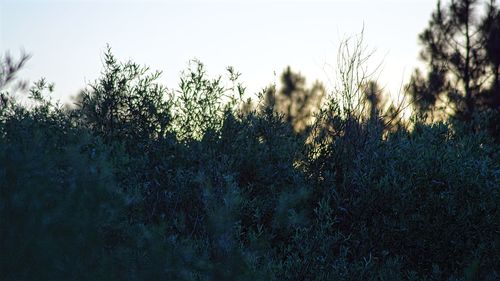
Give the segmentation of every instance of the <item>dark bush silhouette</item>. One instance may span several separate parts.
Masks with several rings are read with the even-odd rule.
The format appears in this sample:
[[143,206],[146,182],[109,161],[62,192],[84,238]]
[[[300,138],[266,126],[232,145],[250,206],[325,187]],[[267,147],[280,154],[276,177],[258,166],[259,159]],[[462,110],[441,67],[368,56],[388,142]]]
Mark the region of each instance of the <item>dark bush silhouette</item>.
[[[307,99],[320,97],[303,88],[303,79],[289,71],[286,77],[293,82],[283,89],[286,111],[280,112],[261,93],[260,108],[242,111],[244,88],[237,80],[239,75],[230,67],[228,79],[208,77],[201,62],[193,62],[183,76],[177,90],[169,90],[157,82],[158,74],[131,62],[121,63],[107,50],[102,76],[85,89],[77,108],[63,108],[49,99],[51,85],[41,80],[30,88],[31,105],[23,107],[4,90],[10,102],[0,113],[0,280],[499,280],[499,254],[500,148],[482,125],[473,130],[461,123],[424,123],[413,117],[407,126],[386,126],[376,85],[358,72],[364,61],[360,41],[355,41],[351,59],[344,52],[344,65],[340,65],[339,87],[324,97],[325,101],[312,120],[310,112],[296,112],[294,106],[306,109],[313,107]],[[305,133],[296,133],[298,121],[311,123]]]

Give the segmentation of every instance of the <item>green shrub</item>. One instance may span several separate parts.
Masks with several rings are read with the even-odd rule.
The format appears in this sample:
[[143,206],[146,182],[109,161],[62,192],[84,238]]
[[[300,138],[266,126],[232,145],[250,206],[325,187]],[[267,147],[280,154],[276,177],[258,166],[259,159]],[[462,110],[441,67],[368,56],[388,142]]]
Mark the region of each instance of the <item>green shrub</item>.
[[327,280],[498,280],[499,227],[500,147],[486,132],[488,125],[479,117],[479,126],[441,123],[429,124],[414,122],[411,129],[400,124],[397,130],[388,130],[379,122],[365,118],[347,101],[331,96],[306,135],[294,133],[292,125],[269,106],[241,112],[238,102],[244,91],[242,85],[234,86],[238,75],[230,68],[229,88],[221,78],[209,79],[202,64],[197,62],[184,74],[178,91],[168,91],[156,82],[158,74],[130,62],[121,65],[108,50],[103,75],[84,92],[78,109],[63,110],[45,97],[50,86],[42,80],[31,89],[32,107],[21,106],[11,99],[0,115],[0,268],[3,280]]

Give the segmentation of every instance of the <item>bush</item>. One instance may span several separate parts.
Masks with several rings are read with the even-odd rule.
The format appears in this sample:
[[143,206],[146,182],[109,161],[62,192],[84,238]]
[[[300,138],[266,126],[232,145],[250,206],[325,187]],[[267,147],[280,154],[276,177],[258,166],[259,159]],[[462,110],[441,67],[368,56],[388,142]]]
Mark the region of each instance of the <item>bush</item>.
[[[0,117],[0,271],[4,280],[280,280],[475,280],[495,280],[499,278],[498,238],[500,169],[499,147],[480,125],[473,131],[458,124],[413,122],[412,126],[389,130],[356,110],[351,100],[344,102],[332,95],[307,134],[296,134],[291,125],[270,106],[240,112],[239,97],[228,98],[229,93],[243,95],[243,86],[227,87],[222,78],[210,79],[200,62],[186,72],[175,95],[154,81],[158,76],[133,63],[119,64],[108,50],[103,76],[85,91],[77,109],[65,110],[44,97],[49,85],[40,82],[31,92],[34,102],[32,107],[20,106],[12,98]],[[231,68],[229,82],[236,83],[237,74]]]

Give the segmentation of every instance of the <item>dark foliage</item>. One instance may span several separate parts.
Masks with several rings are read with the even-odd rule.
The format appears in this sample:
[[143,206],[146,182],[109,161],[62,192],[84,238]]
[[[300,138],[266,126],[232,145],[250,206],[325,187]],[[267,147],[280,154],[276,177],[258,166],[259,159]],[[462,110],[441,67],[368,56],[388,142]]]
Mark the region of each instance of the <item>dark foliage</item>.
[[419,36],[419,40],[422,46],[421,59],[428,65],[426,74],[416,70],[408,87],[408,91],[412,98],[417,111],[430,115],[431,119],[445,119],[449,116],[469,123],[474,119],[477,112],[490,111],[490,132],[497,137],[500,112],[500,85],[499,81],[500,65],[500,13],[497,2],[493,0],[486,1],[470,0],[451,0],[443,7],[439,1],[426,29]]
[[351,88],[328,97],[326,104],[318,113],[307,134],[293,132],[297,125],[261,100],[259,109],[242,112],[240,97],[244,89],[238,82],[238,74],[230,67],[228,79],[207,77],[203,64],[195,61],[184,74],[177,91],[168,90],[156,82],[159,74],[130,62],[119,64],[108,49],[102,76],[88,87],[76,109],[64,109],[46,98],[51,86],[42,80],[31,89],[32,105],[28,108],[10,99],[0,116],[0,280],[499,280],[499,256],[500,148],[480,125],[475,132],[460,123],[425,124],[414,120],[411,129],[401,126],[389,131],[377,120],[382,119],[375,84],[368,89],[371,113],[361,112],[353,100],[342,100],[353,93]]

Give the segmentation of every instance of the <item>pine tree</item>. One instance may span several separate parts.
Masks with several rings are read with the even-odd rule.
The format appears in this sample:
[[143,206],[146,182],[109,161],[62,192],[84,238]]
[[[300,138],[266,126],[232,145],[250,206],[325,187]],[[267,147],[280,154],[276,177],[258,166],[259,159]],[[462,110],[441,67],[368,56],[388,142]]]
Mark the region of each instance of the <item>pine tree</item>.
[[264,102],[266,106],[272,106],[278,113],[283,114],[285,121],[291,124],[296,132],[302,132],[307,128],[311,121],[315,111],[319,109],[322,100],[325,94],[325,88],[320,82],[316,82],[308,89],[306,86],[306,79],[299,73],[293,72],[290,67],[287,67],[281,75],[281,88],[277,93],[274,87],[270,87],[266,92]]
[[498,71],[497,56],[498,40],[499,36],[495,20],[498,15],[497,8],[494,0],[490,0],[487,5],[488,11],[483,15],[478,15],[478,9],[481,3],[477,0],[453,0],[444,8],[439,0],[437,6],[432,15],[428,26],[419,36],[419,40],[422,45],[423,49],[420,55],[421,59],[427,63],[428,71],[425,77],[418,69],[414,74],[408,88],[416,108],[419,112],[428,112],[441,107],[454,116],[464,120],[469,120],[481,104],[481,96],[497,82],[493,81],[494,73]]
[[492,80],[491,81],[489,89],[485,90],[484,97],[485,101],[491,108],[500,109],[500,11],[495,0],[493,0],[488,4],[487,11],[487,16],[481,25],[481,34],[485,47],[488,66]]

